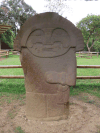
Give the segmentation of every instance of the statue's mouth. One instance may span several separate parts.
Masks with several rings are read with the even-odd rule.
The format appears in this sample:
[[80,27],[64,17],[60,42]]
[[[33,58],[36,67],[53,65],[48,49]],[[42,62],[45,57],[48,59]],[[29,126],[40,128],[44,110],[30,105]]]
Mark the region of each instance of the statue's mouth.
[[29,46],[31,47],[27,46],[27,47],[32,54],[39,57],[56,57],[61,55],[65,53],[69,50],[70,47],[63,47],[62,43],[60,42],[56,42],[52,44],[43,44],[39,42],[37,43],[36,43],[32,45]]
[[51,43],[43,44],[40,42],[38,42],[34,44],[31,44],[27,47],[30,48],[35,49],[37,51],[42,51],[40,50],[45,51],[55,51],[56,53],[57,50],[61,50],[63,47],[61,42],[54,42],[52,45]]
[[37,46],[39,45],[34,45],[33,47],[37,52],[44,51],[45,52],[46,51],[55,52],[62,49],[62,46],[54,44],[55,45],[50,45],[46,44],[48,45],[43,45]]

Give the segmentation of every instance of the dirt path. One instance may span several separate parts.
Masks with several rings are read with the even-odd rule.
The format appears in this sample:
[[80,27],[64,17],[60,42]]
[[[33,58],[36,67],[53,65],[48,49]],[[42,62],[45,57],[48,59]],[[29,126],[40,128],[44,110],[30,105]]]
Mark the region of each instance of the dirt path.
[[47,121],[49,122],[43,121],[35,121],[27,120],[25,113],[25,99],[23,100],[13,100],[13,101],[9,103],[9,101],[3,99],[7,99],[8,98],[2,97],[0,99],[1,102],[0,107],[0,133],[100,133],[100,99],[97,98],[88,94],[82,94],[76,97],[70,97],[70,105],[69,109],[70,111],[69,116],[67,120],[53,121]]

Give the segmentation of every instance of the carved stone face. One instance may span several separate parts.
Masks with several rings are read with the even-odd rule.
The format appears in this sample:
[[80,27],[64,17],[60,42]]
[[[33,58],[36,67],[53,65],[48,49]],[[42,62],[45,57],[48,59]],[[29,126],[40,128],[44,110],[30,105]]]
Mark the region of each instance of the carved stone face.
[[70,44],[70,38],[67,32],[68,31],[63,30],[65,29],[57,28],[44,28],[42,29],[37,29],[32,32],[29,36],[26,44],[29,51],[34,55],[40,57],[54,57],[59,56],[67,52],[69,48]]

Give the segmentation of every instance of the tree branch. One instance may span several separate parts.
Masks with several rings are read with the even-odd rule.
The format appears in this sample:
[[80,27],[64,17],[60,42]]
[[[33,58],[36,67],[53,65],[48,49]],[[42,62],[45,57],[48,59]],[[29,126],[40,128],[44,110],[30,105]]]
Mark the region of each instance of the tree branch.
[[90,48],[90,50],[93,46],[95,41],[98,41],[96,40],[98,39],[94,40],[93,38],[92,43],[92,44]]

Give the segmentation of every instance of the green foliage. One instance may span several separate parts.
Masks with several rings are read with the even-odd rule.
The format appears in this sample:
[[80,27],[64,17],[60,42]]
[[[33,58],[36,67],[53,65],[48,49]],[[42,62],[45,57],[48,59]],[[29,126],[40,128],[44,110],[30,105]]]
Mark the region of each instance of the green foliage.
[[99,37],[100,39],[100,15],[96,16],[98,15],[88,15],[87,17],[82,19],[78,24],[77,22],[77,26],[82,32],[82,34],[84,39],[85,45],[86,45],[85,48],[86,48],[87,45],[88,50],[90,50],[96,42],[100,40]]
[[88,46],[84,45],[84,51],[88,51],[87,47]]
[[13,48],[13,41],[17,33],[17,32],[27,19],[35,14],[36,14],[35,10],[33,10],[31,6],[27,5],[24,1],[25,0],[2,0],[2,2],[0,6],[0,24],[5,24],[12,25],[12,26],[11,30],[9,30],[2,35],[1,38],[2,41],[7,44],[12,48]]
[[35,10],[33,10],[31,6],[27,5],[24,1],[25,0],[3,0],[0,6],[0,23],[7,23],[12,25],[13,26],[12,29],[16,34],[17,30],[18,29],[19,29],[27,19],[35,14],[36,14]]
[[97,41],[94,45],[93,47],[94,51],[99,52],[100,52],[100,41]]
[[15,37],[15,35],[11,30],[10,28],[9,30],[8,30],[3,34],[1,36],[1,41],[7,44],[8,44],[8,45],[12,50],[13,48],[13,41]]

